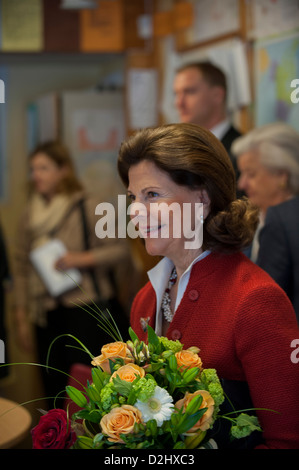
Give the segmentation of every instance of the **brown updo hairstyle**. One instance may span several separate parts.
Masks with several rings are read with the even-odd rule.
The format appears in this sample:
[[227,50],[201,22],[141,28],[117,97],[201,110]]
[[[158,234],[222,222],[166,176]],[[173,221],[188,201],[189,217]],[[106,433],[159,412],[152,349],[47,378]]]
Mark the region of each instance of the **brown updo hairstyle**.
[[199,126],[192,124],[181,123],[179,124],[170,124],[159,127],[142,129],[123,142],[120,148],[118,160],[118,170],[123,183],[127,188],[129,183],[128,174],[130,167],[146,160],[153,162],[159,169],[167,173],[170,178],[177,184],[193,189],[206,189],[211,202],[209,214],[205,220],[203,231],[203,248],[209,250],[229,253],[239,251],[250,245],[258,223],[258,209],[250,204],[247,198],[236,199],[236,184],[235,173],[230,159],[225,149],[219,140],[210,132]]
[[83,189],[82,185],[77,177],[74,165],[68,148],[64,144],[57,140],[52,141],[48,141],[38,144],[33,151],[29,154],[29,161],[32,161],[37,154],[44,154],[56,164],[60,168],[65,168],[68,170],[59,187],[58,192],[70,194]]

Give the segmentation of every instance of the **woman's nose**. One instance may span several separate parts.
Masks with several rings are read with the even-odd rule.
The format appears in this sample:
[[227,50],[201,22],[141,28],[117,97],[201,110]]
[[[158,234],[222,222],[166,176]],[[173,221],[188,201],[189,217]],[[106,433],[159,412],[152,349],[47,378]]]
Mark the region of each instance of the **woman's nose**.
[[238,179],[237,184],[239,190],[241,190],[245,191],[247,186],[246,179],[243,175],[242,175],[242,173]]
[[130,204],[129,213],[130,218],[138,217],[142,217],[143,218],[147,217],[147,208],[145,204],[136,200],[134,202]]

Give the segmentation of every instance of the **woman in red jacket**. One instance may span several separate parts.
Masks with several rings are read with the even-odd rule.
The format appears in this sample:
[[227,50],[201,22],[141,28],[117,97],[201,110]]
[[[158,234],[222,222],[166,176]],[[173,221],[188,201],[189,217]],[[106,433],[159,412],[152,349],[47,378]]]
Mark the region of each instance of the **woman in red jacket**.
[[234,171],[228,155],[221,144],[210,132],[191,124],[176,124],[138,131],[121,146],[118,164],[120,176],[127,187],[131,202],[131,217],[144,239],[147,252],[154,256],[163,256],[162,260],[149,273],[149,281],[136,296],[131,311],[131,326],[139,337],[145,340],[147,323],[154,328],[157,334],[180,340],[186,349],[192,345],[199,347],[204,367],[216,369],[230,400],[237,410],[255,407],[263,432],[232,443],[226,441],[221,429],[213,429],[213,436],[219,447],[268,448],[299,448],[299,365],[295,360],[291,344],[299,335],[293,308],[285,293],[267,274],[240,252],[251,242],[258,220],[257,210],[245,199],[236,200]]

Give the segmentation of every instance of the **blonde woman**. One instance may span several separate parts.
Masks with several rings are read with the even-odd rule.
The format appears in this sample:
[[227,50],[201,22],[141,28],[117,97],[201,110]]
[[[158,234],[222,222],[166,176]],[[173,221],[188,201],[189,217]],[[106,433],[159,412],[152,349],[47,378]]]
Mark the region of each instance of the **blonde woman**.
[[[40,363],[45,364],[49,346],[52,340],[61,334],[73,334],[89,348],[92,354],[97,355],[102,345],[112,340],[97,327],[97,322],[81,308],[73,305],[84,302],[90,304],[94,301],[104,310],[107,306],[115,318],[123,334],[127,334],[127,318],[117,302],[112,276],[114,268],[127,258],[127,250],[123,242],[116,239],[98,239],[95,233],[95,207],[99,202],[89,196],[83,188],[76,175],[68,149],[59,142],[47,142],[38,146],[29,157],[31,176],[31,190],[29,199],[20,221],[17,236],[17,244],[14,262],[15,297],[15,314],[16,328],[19,344],[27,350],[33,346],[30,334],[29,320],[35,327]],[[74,283],[72,287],[57,297],[50,294],[39,274],[31,263],[30,254],[35,249],[44,245],[52,239],[57,239],[65,245],[66,253],[57,260],[55,267],[63,271],[74,269],[78,270],[81,276],[80,287]],[[53,348],[49,365],[67,372],[72,362],[90,362],[90,358],[84,353],[72,348],[65,348],[65,343],[80,346],[70,339],[60,339]],[[54,396],[65,386],[64,374],[44,374],[45,384],[47,395]]]

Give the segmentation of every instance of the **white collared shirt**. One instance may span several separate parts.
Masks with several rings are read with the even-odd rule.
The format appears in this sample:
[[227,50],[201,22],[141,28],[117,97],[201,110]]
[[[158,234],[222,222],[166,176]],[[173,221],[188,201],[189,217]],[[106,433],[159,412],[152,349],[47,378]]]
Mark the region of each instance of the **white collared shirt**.
[[230,121],[227,119],[226,119],[215,126],[211,129],[210,130],[214,135],[214,136],[220,140],[221,140],[228,130],[231,125]]
[[[148,272],[148,276],[151,283],[155,291],[156,295],[156,315],[155,330],[157,335],[162,335],[162,315],[161,306],[162,298],[169,281],[170,276],[174,266],[173,262],[169,259],[165,257],[153,268]],[[191,270],[194,264],[201,260],[211,253],[207,250],[202,253],[196,258],[192,262],[185,271],[181,277],[179,281],[178,287],[175,307],[175,311],[176,311],[181,301],[188,284],[190,276]]]

